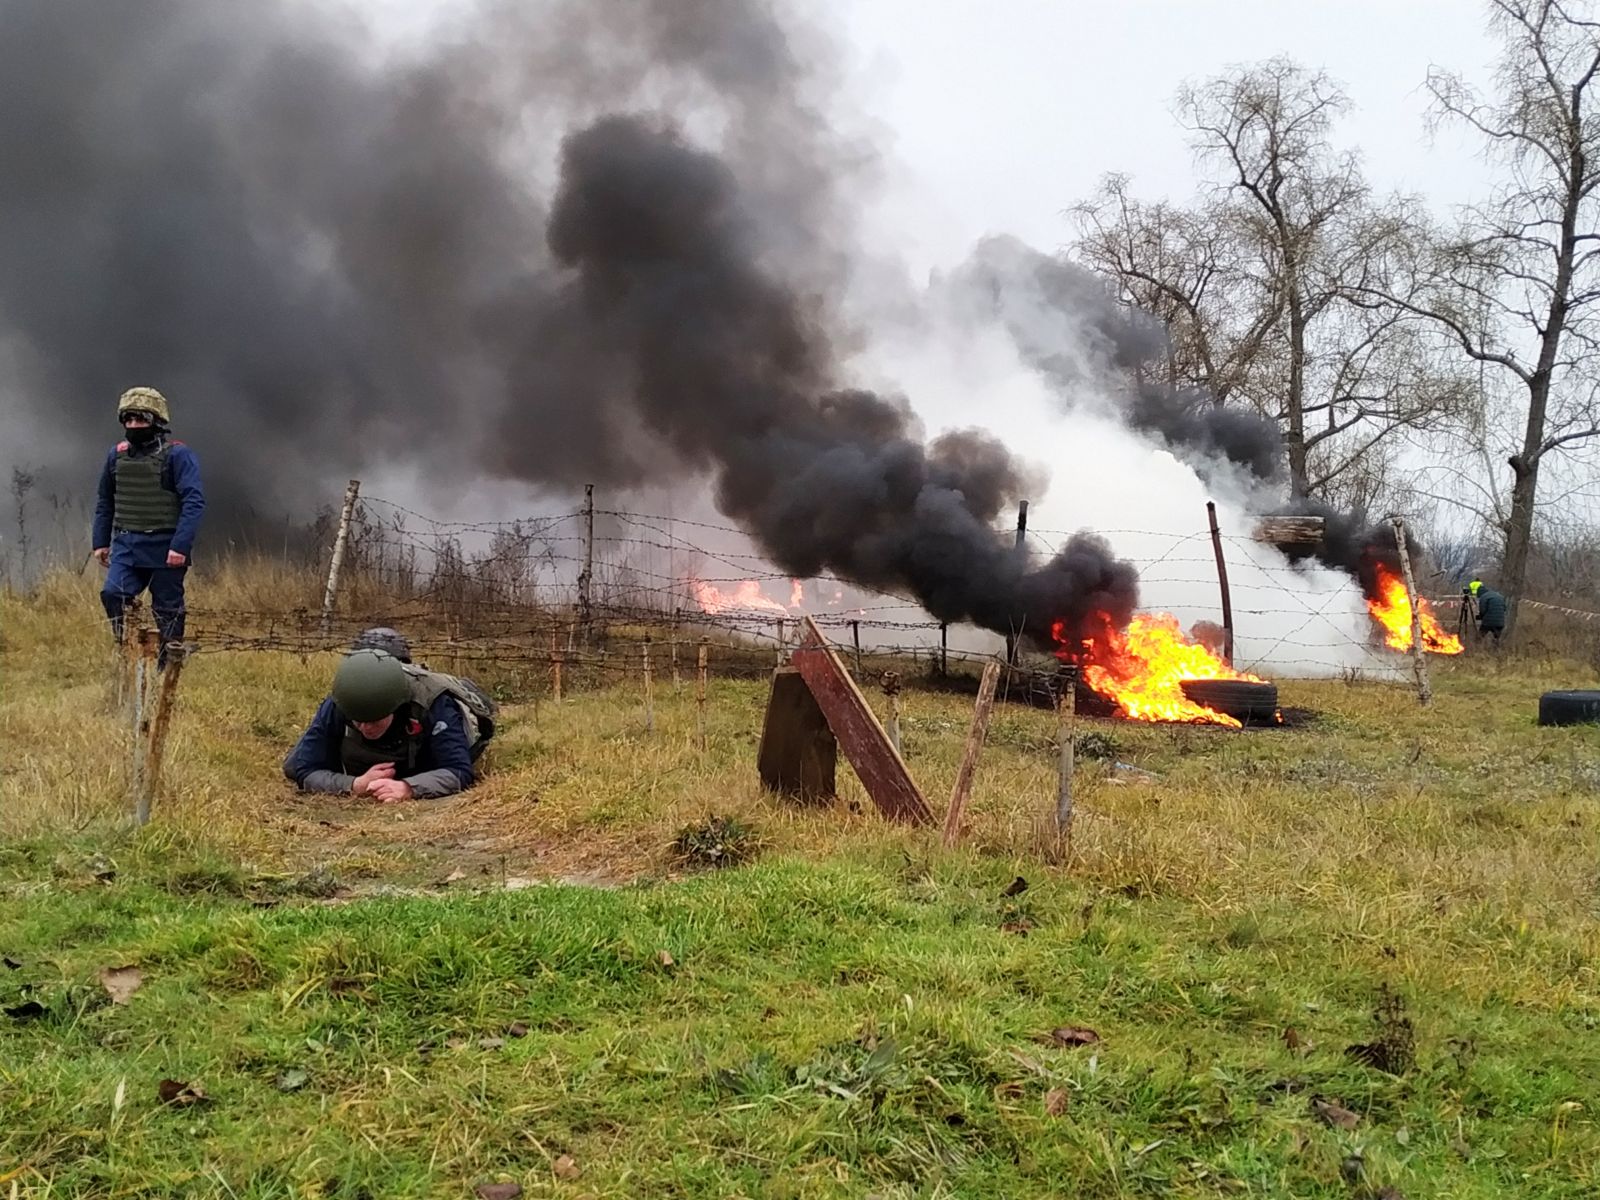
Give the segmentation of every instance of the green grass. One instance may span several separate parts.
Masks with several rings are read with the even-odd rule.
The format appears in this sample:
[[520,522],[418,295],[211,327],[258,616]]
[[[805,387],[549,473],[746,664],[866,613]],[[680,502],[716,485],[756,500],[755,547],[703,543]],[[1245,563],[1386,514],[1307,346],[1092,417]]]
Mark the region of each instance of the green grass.
[[[1,601],[0,950],[0,1009],[44,1008],[30,1020],[0,1014],[0,1196],[470,1196],[477,1183],[515,1179],[528,1195],[634,1197],[1378,1197],[1589,1197],[1600,1193],[1600,734],[1533,724],[1538,690],[1588,681],[1563,663],[1439,664],[1436,706],[1423,713],[1404,689],[1338,682],[1285,684],[1285,701],[1322,714],[1310,728],[1258,733],[1109,725],[1117,758],[1082,764],[1079,837],[1064,866],[1046,863],[1036,827],[1053,794],[1052,717],[1008,706],[996,714],[961,850],[879,822],[846,769],[838,808],[795,812],[762,795],[752,779],[761,686],[715,683],[707,754],[695,749],[693,696],[658,685],[654,734],[627,687],[509,711],[491,778],[466,798],[407,811],[301,804],[275,774],[278,757],[322,687],[330,662],[284,655],[201,655],[186,678],[166,791],[148,830],[123,829],[122,747],[85,595],[63,586],[29,602]],[[942,808],[967,722],[967,700],[913,692],[904,696],[909,761],[936,808]],[[755,859],[718,870],[686,871],[673,840],[713,815],[728,818]],[[595,872],[625,886],[501,888],[502,878]],[[133,963],[144,977],[126,1006],[110,1002],[97,973]],[[157,1099],[163,1078],[202,1086],[206,1102],[177,1108]],[[1401,1048],[1392,1075],[1346,1052],[1374,1041]],[[1096,1044],[1054,1045],[1056,1027],[1093,1028]],[[1350,1129],[1318,1116],[1319,1099],[1355,1115]],[[1129,783],[1117,759],[1154,774]]]

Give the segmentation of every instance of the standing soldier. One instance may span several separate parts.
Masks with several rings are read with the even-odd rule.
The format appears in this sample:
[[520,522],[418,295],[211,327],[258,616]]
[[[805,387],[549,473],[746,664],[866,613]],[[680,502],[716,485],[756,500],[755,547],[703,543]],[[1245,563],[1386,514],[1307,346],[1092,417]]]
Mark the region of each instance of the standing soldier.
[[170,437],[168,401],[155,389],[139,387],[126,391],[118,402],[118,417],[126,436],[107,456],[100,480],[93,526],[93,555],[108,572],[101,597],[117,640],[122,638],[122,618],[127,605],[148,587],[162,642],[160,666],[165,667],[168,644],[183,640],[185,617],[184,583],[204,505],[198,462],[190,448]]
[[1487,638],[1493,638],[1495,646],[1499,645],[1506,624],[1507,602],[1504,596],[1477,579],[1472,579],[1466,589],[1469,601],[1475,608],[1480,643]]

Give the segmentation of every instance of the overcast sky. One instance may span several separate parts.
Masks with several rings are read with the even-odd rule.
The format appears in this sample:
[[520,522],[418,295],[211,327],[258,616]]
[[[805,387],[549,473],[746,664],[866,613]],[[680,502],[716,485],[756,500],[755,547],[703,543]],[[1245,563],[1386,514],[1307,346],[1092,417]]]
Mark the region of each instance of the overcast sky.
[[1171,109],[1180,82],[1215,75],[1233,64],[1286,54],[1344,83],[1356,107],[1335,131],[1340,144],[1359,148],[1374,187],[1418,192],[1440,207],[1483,196],[1491,175],[1475,144],[1455,132],[1431,140],[1425,128],[1426,96],[1421,86],[1431,63],[1445,66],[1487,83],[1496,46],[1484,33],[1484,9],[1470,0],[979,0],[827,0],[832,23],[849,55],[850,98],[880,123],[895,185],[878,214],[900,228],[915,263],[926,266],[955,262],[986,232],[1011,232],[1042,248],[1059,248],[1071,235],[1061,210],[1091,192],[1106,171],[1128,172],[1140,196],[1186,198],[1196,187],[1193,161]]

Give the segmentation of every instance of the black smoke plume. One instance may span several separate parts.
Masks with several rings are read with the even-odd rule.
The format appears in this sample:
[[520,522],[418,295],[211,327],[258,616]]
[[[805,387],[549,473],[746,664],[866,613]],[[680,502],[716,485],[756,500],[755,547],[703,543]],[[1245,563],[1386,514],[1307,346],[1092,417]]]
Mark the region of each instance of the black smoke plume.
[[1282,438],[1276,423],[1252,411],[1221,407],[1201,391],[1162,384],[1170,349],[1168,333],[1157,318],[1119,303],[1104,280],[1085,269],[1042,253],[1011,237],[988,237],[954,278],[961,297],[1002,321],[1026,362],[1046,378],[1066,402],[1075,405],[1110,399],[1123,422],[1160,440],[1204,477],[1220,462],[1230,462],[1261,482],[1277,482],[1283,470]]
[[[374,52],[370,39],[307,4],[153,0],[136,6],[0,0],[0,347],[12,448],[90,479],[114,431],[114,397],[136,382],[168,393],[178,431],[200,451],[217,515],[235,522],[336,490],[348,475],[377,466],[412,466],[439,493],[486,472],[551,488],[590,480],[616,486],[711,476],[721,509],[746,527],[781,568],[800,576],[830,570],[864,587],[912,594],[939,618],[1043,636],[1055,620],[1074,630],[1102,613],[1124,624],[1136,603],[1136,573],[1097,539],[1080,536],[1044,565],[1001,542],[990,527],[1022,489],[1020,468],[995,440],[973,429],[924,440],[906,400],[843,387],[834,352],[844,336],[826,298],[848,271],[849,191],[871,159],[824,119],[827,67],[818,41],[756,0],[515,4],[486,0],[420,49]],[[559,137],[559,177],[547,210],[541,184]]]

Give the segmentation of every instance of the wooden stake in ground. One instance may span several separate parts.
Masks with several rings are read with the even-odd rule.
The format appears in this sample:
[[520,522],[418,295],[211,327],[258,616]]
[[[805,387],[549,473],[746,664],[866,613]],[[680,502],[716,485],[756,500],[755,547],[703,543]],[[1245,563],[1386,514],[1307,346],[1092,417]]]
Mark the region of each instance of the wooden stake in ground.
[[886,670],[881,677],[880,684],[887,700],[888,717],[886,728],[887,735],[897,754],[904,754],[901,738],[899,703],[900,681],[898,673]]
[[1219,525],[1217,519],[1215,502],[1207,501],[1207,508],[1209,527],[1218,573],[1224,634],[1224,660],[1231,668],[1234,656],[1234,629],[1230,590]]
[[[1029,501],[1024,499],[1019,501],[1018,514],[1014,547],[1020,553],[1026,542],[1027,518]],[[1005,640],[1005,662],[1008,668],[1018,665],[1018,634],[1014,631],[1007,634]]]
[[591,632],[592,616],[593,541],[594,535],[594,484],[585,484],[585,497],[583,509],[584,535],[583,566],[578,579],[579,603],[579,619],[582,629],[584,647],[588,646]]
[[708,648],[708,640],[703,636],[698,645],[696,696],[697,730],[698,748],[702,754],[706,751],[707,745],[706,714]]
[[862,656],[860,640],[860,621],[852,619],[851,624],[855,669],[857,676],[861,675],[862,667]]
[[141,786],[135,797],[135,822],[139,827],[148,823],[154,798],[159,789],[167,737],[175,704],[178,684],[186,659],[186,650],[181,643],[172,643],[166,647],[167,661],[155,688],[154,711],[143,750],[144,766],[139,778]]
[[1391,517],[1411,614],[1411,649],[1419,702],[1423,707],[1431,704],[1431,685],[1425,659],[1425,653],[1422,640],[1420,607],[1414,580],[1403,521],[1399,516]]
[[1059,669],[1060,694],[1058,698],[1058,785],[1055,813],[1055,823],[1058,842],[1069,850],[1073,817],[1073,778],[1075,766],[1075,706],[1078,669],[1075,665],[1063,664]]
[[562,698],[562,652],[559,646],[557,632],[552,629],[550,656],[552,683],[552,703],[559,704]]
[[348,483],[332,553],[323,602],[319,631],[319,636],[325,639],[328,635],[341,571],[349,535],[349,529],[358,497],[360,481],[352,479]]
[[675,607],[670,630],[670,659],[671,675],[674,692],[678,690],[681,684],[678,653],[678,638],[681,610]]
[[956,844],[979,758],[985,741],[1000,671],[999,663],[991,662],[985,666],[981,680],[972,723],[952,791],[943,831],[943,843],[948,848]]
[[787,624],[785,618],[779,617],[776,622],[776,666],[783,666],[785,662],[787,649]]
[[135,821],[140,824],[148,820],[147,759],[146,752],[152,727],[156,670],[160,646],[160,636],[157,630],[141,629],[138,634],[131,749],[130,792],[135,808]]
[[646,634],[642,648],[642,666],[644,693],[645,719],[645,728],[647,732],[654,732],[653,683],[651,651],[651,638]]
[[116,628],[121,632],[116,661],[117,682],[116,686],[118,707],[127,713],[131,724],[137,722],[136,708],[137,702],[136,680],[139,657],[139,637],[141,622],[139,601],[135,598],[124,606],[120,622]]

